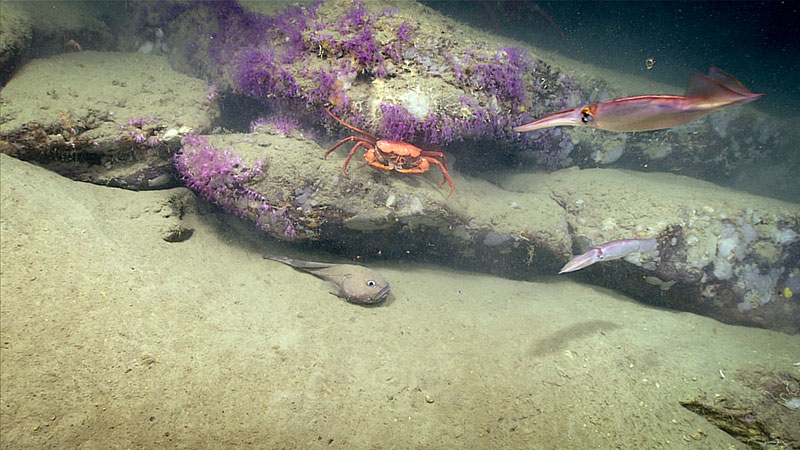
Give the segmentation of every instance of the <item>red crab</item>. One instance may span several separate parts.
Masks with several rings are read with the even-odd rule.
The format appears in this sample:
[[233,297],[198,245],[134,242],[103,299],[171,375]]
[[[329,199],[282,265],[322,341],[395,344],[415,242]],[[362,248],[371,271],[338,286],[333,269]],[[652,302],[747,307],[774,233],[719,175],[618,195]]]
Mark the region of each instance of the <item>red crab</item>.
[[360,147],[366,149],[365,160],[368,165],[379,170],[396,171],[403,173],[420,174],[428,171],[431,164],[438,165],[445,179],[437,186],[441,187],[446,181],[451,187],[448,199],[454,191],[454,183],[447,170],[445,155],[440,152],[423,150],[407,142],[379,139],[373,135],[363,131],[343,121],[326,109],[326,111],[331,117],[344,126],[367,137],[350,136],[341,140],[325,152],[325,159],[333,150],[346,143],[352,141],[356,142],[350,151],[343,165],[342,170],[347,177],[346,169],[356,150]]

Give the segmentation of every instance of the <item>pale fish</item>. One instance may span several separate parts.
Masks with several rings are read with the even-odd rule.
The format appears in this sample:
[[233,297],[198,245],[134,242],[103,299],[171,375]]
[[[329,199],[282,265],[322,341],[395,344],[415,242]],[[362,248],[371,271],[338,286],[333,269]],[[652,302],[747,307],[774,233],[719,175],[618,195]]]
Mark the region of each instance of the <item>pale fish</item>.
[[383,301],[390,292],[390,284],[379,272],[362,266],[349,264],[338,264],[304,261],[281,256],[263,255],[264,258],[281,262],[301,271],[308,273],[327,281],[333,285],[332,293],[352,303],[364,305],[371,305]]

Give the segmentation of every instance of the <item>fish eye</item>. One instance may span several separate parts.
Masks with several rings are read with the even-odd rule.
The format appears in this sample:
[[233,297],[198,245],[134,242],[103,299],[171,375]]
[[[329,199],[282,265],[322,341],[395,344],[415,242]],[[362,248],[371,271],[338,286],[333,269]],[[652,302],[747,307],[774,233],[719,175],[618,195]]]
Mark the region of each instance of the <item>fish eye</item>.
[[366,282],[367,286],[372,287],[376,286],[376,282],[372,280],[370,280]]

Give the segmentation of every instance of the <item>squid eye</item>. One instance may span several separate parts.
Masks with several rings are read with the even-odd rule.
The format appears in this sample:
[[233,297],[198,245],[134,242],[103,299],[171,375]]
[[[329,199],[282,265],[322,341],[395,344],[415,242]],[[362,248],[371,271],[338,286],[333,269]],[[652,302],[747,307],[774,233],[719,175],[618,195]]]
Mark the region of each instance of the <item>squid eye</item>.
[[584,123],[589,123],[593,121],[594,119],[590,109],[587,107],[588,108],[584,108],[581,112],[581,121]]
[[372,287],[376,286],[376,282],[372,280],[370,280],[366,282],[367,286]]

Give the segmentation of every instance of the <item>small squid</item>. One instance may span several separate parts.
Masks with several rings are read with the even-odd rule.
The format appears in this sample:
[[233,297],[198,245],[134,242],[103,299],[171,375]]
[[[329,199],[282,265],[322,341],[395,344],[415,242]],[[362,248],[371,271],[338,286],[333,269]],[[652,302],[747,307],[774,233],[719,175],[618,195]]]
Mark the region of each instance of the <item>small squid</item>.
[[657,239],[623,239],[608,242],[597,246],[591,249],[585,253],[574,257],[561,268],[559,274],[571,272],[579,270],[601,261],[609,261],[623,258],[634,253],[653,253],[657,251]]
[[620,98],[578,107],[554,113],[527,124],[512,129],[517,132],[524,132],[556,126],[589,126],[609,131],[628,132],[664,129],[688,123],[716,110],[751,102],[758,99],[765,94],[754,94],[735,78],[715,66],[711,66],[708,75],[695,73],[690,76],[685,96],[671,95],[650,95]]

